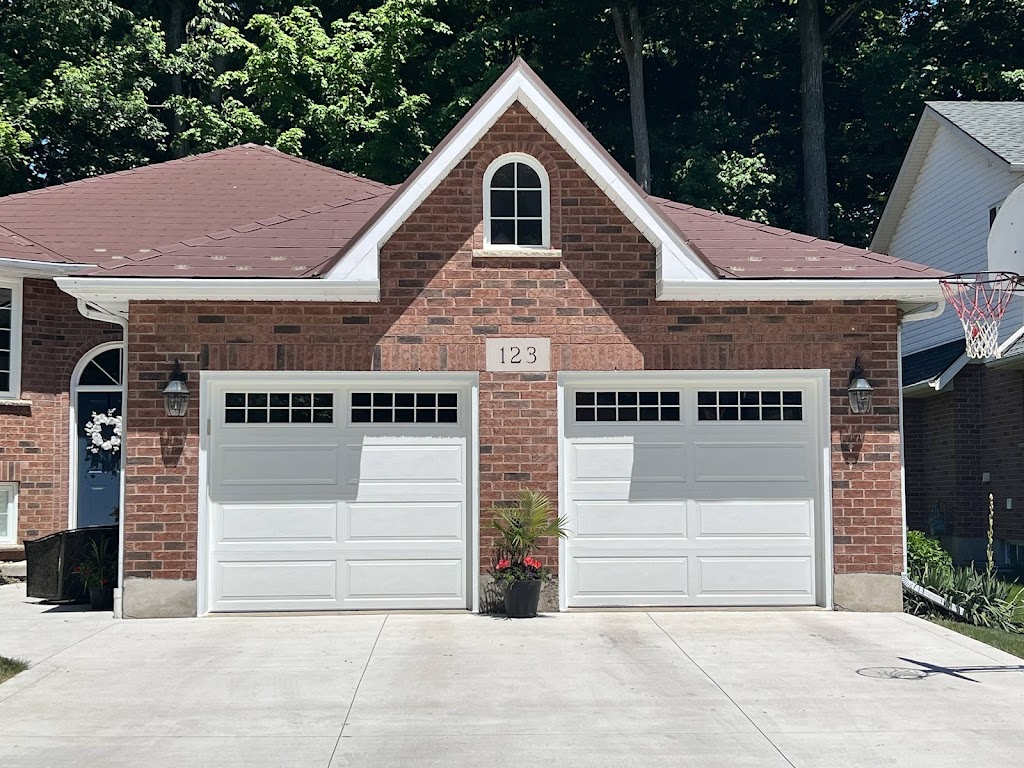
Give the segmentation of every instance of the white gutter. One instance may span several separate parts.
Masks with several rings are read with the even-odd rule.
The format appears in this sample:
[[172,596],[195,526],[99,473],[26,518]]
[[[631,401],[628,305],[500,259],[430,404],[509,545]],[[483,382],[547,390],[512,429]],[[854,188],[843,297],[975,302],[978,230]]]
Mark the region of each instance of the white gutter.
[[213,301],[304,301],[379,302],[379,281],[350,281],[315,279],[191,278],[116,278],[94,277],[62,277],[55,281],[62,290],[79,299],[120,311],[126,311],[128,301],[174,300]]
[[939,280],[935,278],[908,278],[901,279],[722,279],[711,281],[664,281],[659,285],[658,300],[692,301],[766,301],[789,300],[894,300],[907,303],[924,304],[938,304],[941,313],[943,298]]
[[911,580],[905,572],[901,578],[903,587],[907,590],[952,613],[962,618],[966,618],[966,613],[963,608]]
[[74,274],[92,268],[90,264],[44,262],[9,258],[0,258],[0,271],[4,276],[35,278],[54,278]]

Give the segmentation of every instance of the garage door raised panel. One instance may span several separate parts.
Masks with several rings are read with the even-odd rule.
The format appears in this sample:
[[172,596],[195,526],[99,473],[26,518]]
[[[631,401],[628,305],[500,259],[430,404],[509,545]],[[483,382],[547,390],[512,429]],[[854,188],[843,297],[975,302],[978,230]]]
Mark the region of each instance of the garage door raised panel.
[[[470,393],[467,384],[439,381],[413,386],[381,376],[378,381],[347,384],[345,375],[306,382],[297,374],[267,374],[265,379],[210,384],[209,491],[209,609],[215,611],[264,611],[338,609],[468,608],[469,441],[471,432]],[[285,381],[297,375],[293,389]]]
[[565,594],[568,607],[783,605],[812,605],[818,602],[819,526],[822,460],[818,382],[792,375],[773,384],[768,374],[740,374],[718,380],[682,372],[645,386],[644,374],[595,385],[564,376],[564,502],[570,533],[565,545]]

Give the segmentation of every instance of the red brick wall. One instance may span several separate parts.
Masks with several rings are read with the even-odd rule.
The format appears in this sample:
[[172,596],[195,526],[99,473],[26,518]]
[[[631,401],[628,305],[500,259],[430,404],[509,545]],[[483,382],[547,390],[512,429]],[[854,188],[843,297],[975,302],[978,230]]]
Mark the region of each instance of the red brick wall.
[[[925,398],[907,400],[905,404],[905,423],[908,523],[911,528],[970,539],[984,539],[987,534],[989,493],[995,496],[995,531],[997,538],[1024,540],[1024,417],[1024,370],[968,365],[957,375],[950,390]],[[1006,498],[1014,499],[1012,511],[1006,509]],[[982,475],[989,472],[990,482],[982,483]]]
[[[51,280],[24,280],[23,297],[22,378],[22,399],[31,402],[31,406],[0,405],[0,428],[5,436],[0,452],[0,481],[19,482],[18,540],[35,538],[68,527],[69,442],[69,384],[74,367],[84,354],[98,344],[119,339],[122,333],[118,326],[86,319],[78,312],[75,300],[59,290]],[[23,549],[0,551],[0,558],[23,556]]]
[[[893,302],[778,302],[744,305],[656,302],[654,249],[532,118],[516,108],[505,116],[384,246],[381,263],[381,303],[369,305],[269,303],[132,303],[129,333],[129,414],[126,576],[195,578],[198,428],[197,408],[183,420],[165,418],[159,391],[176,356],[194,376],[198,370],[285,370],[480,371],[484,366],[484,339],[492,335],[549,336],[555,370],[668,370],[793,368],[832,369],[832,433],[836,572],[899,573],[902,563],[896,363],[897,308]],[[481,505],[484,510],[526,485],[557,496],[556,374],[484,374],[480,377]],[[552,247],[562,249],[561,260],[473,258],[472,248],[482,246],[482,174],[492,158],[514,149],[538,156],[551,175]],[[847,372],[859,354],[876,389],[874,414],[853,417],[846,401]],[[557,562],[553,542],[544,554],[547,562]]]

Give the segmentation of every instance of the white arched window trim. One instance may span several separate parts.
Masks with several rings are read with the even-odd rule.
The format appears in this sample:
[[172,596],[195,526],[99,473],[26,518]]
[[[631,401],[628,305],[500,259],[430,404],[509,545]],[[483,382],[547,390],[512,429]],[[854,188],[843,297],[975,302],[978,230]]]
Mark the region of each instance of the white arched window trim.
[[[122,418],[125,411],[127,362],[126,357],[126,345],[124,341],[112,341],[99,344],[88,351],[80,358],[72,373],[69,391],[69,433],[70,441],[68,521],[68,527],[73,528],[77,526],[78,471],[79,452],[78,443],[78,392],[97,391],[119,392],[122,396]],[[85,369],[91,361],[103,353],[112,349],[120,349],[121,355],[120,382],[112,382],[108,385],[80,385],[79,381]],[[124,509],[124,471],[121,475],[121,493],[120,508]],[[123,525],[123,515],[121,519]]]
[[[546,251],[551,248],[550,203],[550,185],[548,175],[543,165],[531,155],[519,152],[512,152],[500,156],[491,162],[485,171],[483,181],[484,249],[490,251]],[[510,162],[518,162],[527,165],[537,173],[541,183],[542,243],[538,245],[491,244],[491,186],[493,177],[497,170]]]

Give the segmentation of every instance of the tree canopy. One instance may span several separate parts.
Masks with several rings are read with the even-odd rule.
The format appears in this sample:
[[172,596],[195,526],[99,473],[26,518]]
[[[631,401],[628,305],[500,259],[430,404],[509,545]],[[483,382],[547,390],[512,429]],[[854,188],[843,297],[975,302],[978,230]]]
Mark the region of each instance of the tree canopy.
[[0,195],[251,141],[390,183],[403,179],[517,55],[523,56],[625,167],[634,173],[637,153],[654,194],[807,232],[804,198],[808,131],[821,128],[808,117],[806,93],[806,20],[818,22],[828,225],[833,238],[866,244],[927,99],[1018,99],[1024,96],[1024,0],[704,0],[697,2],[562,0],[242,0],[0,0]]

